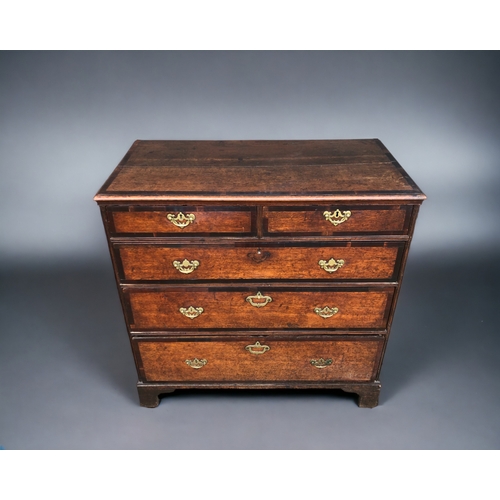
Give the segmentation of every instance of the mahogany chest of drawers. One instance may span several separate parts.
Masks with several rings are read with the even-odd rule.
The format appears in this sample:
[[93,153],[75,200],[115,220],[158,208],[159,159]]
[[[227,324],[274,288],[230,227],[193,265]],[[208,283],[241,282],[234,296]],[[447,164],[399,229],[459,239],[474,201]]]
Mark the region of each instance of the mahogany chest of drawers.
[[150,407],[158,406],[160,394],[188,388],[309,388],[338,389],[359,394],[359,407],[376,407],[381,386],[379,376],[418,210],[425,196],[378,139],[362,140],[274,141],[136,141],[94,198],[100,206],[137,371],[140,405]]

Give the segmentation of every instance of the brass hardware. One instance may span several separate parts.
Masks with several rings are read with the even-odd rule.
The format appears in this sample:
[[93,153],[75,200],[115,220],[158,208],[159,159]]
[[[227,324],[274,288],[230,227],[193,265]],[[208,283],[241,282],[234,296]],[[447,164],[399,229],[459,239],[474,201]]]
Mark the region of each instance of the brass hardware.
[[190,308],[180,308],[179,310],[182,314],[190,319],[193,319],[197,317],[202,314],[204,310],[201,306],[196,308],[192,306],[188,307]]
[[[271,297],[266,295],[262,295],[260,291],[255,295],[246,297],[246,301],[250,303],[252,306],[260,308],[266,306],[269,302],[273,301]],[[264,302],[254,302],[254,300],[264,300]]]
[[312,359],[309,363],[319,369],[323,369],[332,364],[332,359],[330,358],[326,359],[321,358],[317,359]]
[[261,345],[259,341],[258,340],[255,344],[246,346],[245,349],[246,350],[253,354],[257,355],[262,354],[270,350],[270,347],[266,345]]
[[188,214],[186,215],[181,212],[180,212],[176,215],[172,214],[168,214],[167,217],[168,220],[178,227],[183,228],[187,226],[191,223],[195,221],[195,215],[193,214]]
[[344,222],[351,216],[351,212],[350,211],[346,211],[342,212],[338,209],[336,209],[333,213],[328,211],[324,211],[323,215],[327,221],[331,222],[334,226],[336,226]]
[[331,308],[327,306],[321,308],[318,307],[314,308],[314,312],[319,316],[326,319],[331,317],[339,312],[339,309],[336,307]]
[[206,365],[208,361],[205,359],[198,360],[196,357],[195,359],[191,360],[185,360],[185,363],[189,366],[195,369],[199,369]]
[[198,260],[189,261],[185,258],[182,262],[178,261],[173,261],[173,265],[175,269],[184,274],[189,274],[193,272],[199,265],[200,264]]
[[329,261],[321,260],[318,263],[320,267],[324,270],[329,273],[335,272],[336,271],[344,265],[345,261],[341,259],[337,260],[337,261],[333,258],[332,257]]
[[271,256],[270,252],[266,251],[262,252],[260,248],[255,252],[251,252],[247,254],[247,257],[256,263],[260,263],[267,259]]

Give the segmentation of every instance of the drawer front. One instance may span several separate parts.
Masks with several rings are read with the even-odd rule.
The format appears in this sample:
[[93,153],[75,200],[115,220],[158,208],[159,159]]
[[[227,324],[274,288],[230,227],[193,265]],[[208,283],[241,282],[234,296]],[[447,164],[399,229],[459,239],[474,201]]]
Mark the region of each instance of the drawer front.
[[247,236],[255,234],[256,230],[256,209],[240,207],[208,207],[176,206],[154,207],[130,206],[132,207],[116,207],[108,211],[108,218],[111,235],[171,236],[224,235]]
[[257,247],[251,246],[170,245],[158,244],[150,245],[128,244],[116,244],[114,249],[120,271],[120,279],[127,281],[151,281],[174,280],[188,281],[205,280],[257,280],[262,279],[285,280],[326,280],[330,281],[349,280],[395,281],[397,277],[398,265],[405,243],[389,243],[376,246],[348,246],[344,243],[335,245],[278,247],[269,245]]
[[365,291],[354,289],[343,290],[300,288],[249,288],[227,289],[214,287],[202,289],[164,289],[156,290],[127,288],[124,292],[131,330],[137,332],[146,331],[195,330],[212,329],[222,333],[226,329],[329,329],[382,329],[386,327],[389,310],[394,292],[393,288]]
[[326,206],[312,206],[310,207],[265,207],[263,211],[263,233],[270,236],[297,235],[306,235],[325,236],[355,234],[406,234],[408,230],[409,219],[411,207],[386,207]]
[[241,341],[198,341],[138,340],[134,342],[146,381],[155,382],[201,381],[370,381],[374,379],[383,343],[383,339],[370,337],[362,338],[356,340],[298,341],[273,340],[264,338]]

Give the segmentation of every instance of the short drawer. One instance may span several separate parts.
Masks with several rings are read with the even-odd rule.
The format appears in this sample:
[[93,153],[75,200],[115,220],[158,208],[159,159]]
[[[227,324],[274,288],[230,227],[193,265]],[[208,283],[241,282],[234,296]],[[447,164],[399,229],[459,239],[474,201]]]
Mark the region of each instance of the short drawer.
[[132,235],[151,236],[190,236],[223,235],[246,236],[253,235],[256,231],[256,209],[241,207],[206,207],[184,206],[125,206],[109,208],[107,215],[111,234],[122,236]]
[[305,341],[289,340],[274,340],[263,338],[232,341],[216,341],[208,339],[198,341],[134,340],[133,343],[145,381],[155,382],[209,381],[370,381],[374,379],[381,354],[384,339],[373,337],[359,337],[355,340],[309,340]]
[[393,288],[376,289],[370,290],[353,288],[345,289],[288,287],[288,288],[260,286],[256,287],[226,288],[222,287],[204,288],[160,288],[153,290],[149,287],[139,288],[127,287],[124,291],[124,295],[130,328],[134,332],[153,331],[171,331],[216,330],[222,333],[231,329],[278,329],[315,329],[336,330],[357,329],[385,329],[394,292]]
[[362,234],[407,234],[411,211],[411,206],[345,206],[278,207],[265,207],[263,211],[263,234],[271,236],[298,235],[330,236],[335,235]]
[[283,246],[265,244],[260,246],[239,244],[223,245],[121,244],[114,244],[115,260],[118,264],[121,281],[156,281],[175,280],[186,281],[209,280],[255,280],[270,279],[274,280],[381,281],[397,281],[399,265],[404,247],[402,242],[373,243],[361,242],[326,243],[320,246],[293,243]]

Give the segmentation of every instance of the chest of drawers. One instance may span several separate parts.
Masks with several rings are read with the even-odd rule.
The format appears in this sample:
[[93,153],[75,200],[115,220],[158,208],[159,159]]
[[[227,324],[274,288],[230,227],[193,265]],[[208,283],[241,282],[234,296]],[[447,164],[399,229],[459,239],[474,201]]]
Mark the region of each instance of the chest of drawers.
[[376,407],[381,386],[379,376],[419,206],[426,197],[378,139],[362,140],[276,141],[136,141],[94,198],[100,207],[137,371],[140,405],[148,407],[158,406],[160,394],[191,388],[311,388],[338,389],[359,394],[359,407]]

